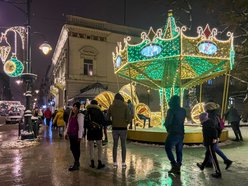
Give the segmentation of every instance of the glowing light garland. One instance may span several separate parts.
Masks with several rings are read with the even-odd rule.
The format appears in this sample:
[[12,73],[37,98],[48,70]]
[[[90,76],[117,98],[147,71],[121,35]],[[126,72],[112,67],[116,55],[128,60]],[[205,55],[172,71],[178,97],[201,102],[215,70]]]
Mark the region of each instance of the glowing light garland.
[[[122,77],[126,78],[153,89],[160,90],[160,94],[165,94],[164,96],[160,95],[161,101],[161,109],[165,110],[166,106],[164,106],[171,96],[175,94],[183,95],[183,90],[203,83],[211,79],[224,74],[233,68],[235,54],[233,44],[233,33],[227,32],[228,40],[220,40],[216,38],[218,32],[216,28],[211,30],[208,23],[205,28],[199,27],[197,29],[198,37],[189,37],[184,34],[186,27],[177,27],[171,11],[168,14],[168,18],[164,29],[159,29],[155,32],[151,27],[147,33],[143,32],[141,34],[141,42],[136,44],[130,44],[131,37],[124,38],[124,47],[120,42],[116,48],[116,52],[113,55],[113,63],[115,73]],[[162,99],[165,95],[165,101]]]

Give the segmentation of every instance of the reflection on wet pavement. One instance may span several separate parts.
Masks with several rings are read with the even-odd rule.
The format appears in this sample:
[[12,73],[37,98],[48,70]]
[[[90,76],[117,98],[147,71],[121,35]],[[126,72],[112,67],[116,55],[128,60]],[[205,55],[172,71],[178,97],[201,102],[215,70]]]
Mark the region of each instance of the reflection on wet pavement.
[[[93,169],[89,167],[89,154],[86,140],[82,140],[81,147],[80,170],[75,172],[70,172],[66,169],[74,162],[69,147],[69,142],[59,138],[58,131],[48,127],[44,127],[39,145],[18,149],[5,149],[1,148],[0,153],[0,186],[17,185],[35,185],[48,186],[52,185],[59,186],[66,186],[70,185],[74,186],[100,185],[107,186],[116,185],[127,186],[132,185],[145,186],[174,185],[178,186],[182,185],[186,186],[191,185],[202,186],[207,185],[232,185],[243,186],[248,185],[247,170],[248,160],[245,155],[248,151],[248,138],[247,128],[242,128],[243,135],[245,136],[245,142],[241,143],[231,143],[221,147],[223,150],[234,162],[233,166],[228,171],[224,170],[225,166],[219,158],[219,161],[223,175],[222,179],[215,179],[210,176],[213,171],[212,169],[207,169],[200,171],[195,164],[203,160],[204,150],[203,146],[193,147],[188,147],[184,148],[184,162],[182,168],[181,175],[167,175],[170,165],[166,156],[163,145],[151,145],[132,142],[127,142],[127,169],[121,169],[121,155],[120,148],[118,148],[118,161],[119,165],[117,169],[112,168],[112,141],[110,140],[108,144],[103,147],[103,161],[107,167],[101,170]],[[0,146],[4,141],[17,140],[17,136],[16,125],[10,126],[0,126]],[[109,132],[109,139],[111,139],[111,132]]]

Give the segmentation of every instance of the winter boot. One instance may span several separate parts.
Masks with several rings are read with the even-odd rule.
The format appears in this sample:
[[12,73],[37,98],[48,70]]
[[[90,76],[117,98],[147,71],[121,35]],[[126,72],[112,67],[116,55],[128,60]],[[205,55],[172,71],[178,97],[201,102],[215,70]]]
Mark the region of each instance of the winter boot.
[[102,164],[101,160],[98,160],[98,165],[97,169],[100,169],[105,167],[105,164]]
[[232,164],[232,161],[231,160],[227,160],[223,162],[226,164],[226,169],[225,167],[226,171]]
[[75,162],[73,166],[70,166],[68,170],[71,171],[79,170],[80,164],[79,162]]
[[95,160],[91,160],[90,168],[91,166],[91,168],[95,168],[94,161]]
[[221,178],[221,173],[220,172],[216,172],[216,173],[211,174],[212,177],[217,178]]
[[171,170],[167,173],[172,174],[170,173],[176,174],[180,174],[180,165],[174,164],[172,164],[172,166]]
[[196,164],[198,168],[199,167],[202,172],[204,170],[204,166],[202,164],[198,163]]

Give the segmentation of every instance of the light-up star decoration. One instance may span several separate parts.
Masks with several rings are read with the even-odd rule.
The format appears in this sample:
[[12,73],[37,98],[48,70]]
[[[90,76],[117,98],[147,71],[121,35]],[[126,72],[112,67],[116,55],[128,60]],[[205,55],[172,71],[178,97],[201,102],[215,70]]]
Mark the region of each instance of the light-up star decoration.
[[159,29],[155,32],[151,27],[148,33],[141,33],[141,42],[137,44],[131,44],[131,37],[124,38],[124,44],[119,43],[113,56],[114,72],[118,75],[140,84],[159,91],[160,95],[160,101],[162,116],[163,118],[167,108],[167,103],[170,97],[175,94],[183,97],[184,90],[195,86],[214,78],[224,74],[233,68],[234,60],[233,33],[227,32],[228,40],[220,40],[216,38],[217,33],[217,29],[211,29],[207,24],[205,28],[199,27],[197,29],[198,37],[189,37],[184,34],[186,27],[177,27],[171,10],[169,11],[166,25],[163,29]]

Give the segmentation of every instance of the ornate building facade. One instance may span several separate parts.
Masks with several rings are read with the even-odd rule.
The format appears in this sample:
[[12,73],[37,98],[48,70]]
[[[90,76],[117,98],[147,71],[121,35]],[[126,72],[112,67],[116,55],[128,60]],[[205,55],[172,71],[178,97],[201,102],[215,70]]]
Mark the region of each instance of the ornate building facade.
[[55,97],[55,106],[60,107],[65,106],[69,100],[79,94],[80,94],[80,90],[94,83],[100,83],[108,88],[109,91],[118,92],[119,88],[125,84],[126,84],[130,81],[118,77],[114,74],[112,58],[112,53],[115,49],[117,43],[127,36],[131,36],[139,38],[139,34],[144,30],[125,26],[113,24],[101,21],[93,20],[75,16],[67,16],[67,22],[62,29],[52,58],[53,64],[53,69],[52,74],[49,74],[49,79],[53,79],[50,88],[50,93]]

